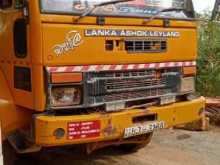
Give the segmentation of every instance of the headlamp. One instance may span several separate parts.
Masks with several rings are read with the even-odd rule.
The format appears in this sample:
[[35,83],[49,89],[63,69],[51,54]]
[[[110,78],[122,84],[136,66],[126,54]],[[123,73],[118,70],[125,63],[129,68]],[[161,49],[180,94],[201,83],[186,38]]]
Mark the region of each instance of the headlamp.
[[79,105],[81,101],[81,91],[79,87],[74,87],[70,86],[71,87],[65,87],[61,86],[63,87],[53,87],[51,91],[51,106],[56,107],[68,106]]
[[184,93],[195,92],[195,78],[193,77],[183,77],[185,78],[181,78],[180,91],[180,93]]

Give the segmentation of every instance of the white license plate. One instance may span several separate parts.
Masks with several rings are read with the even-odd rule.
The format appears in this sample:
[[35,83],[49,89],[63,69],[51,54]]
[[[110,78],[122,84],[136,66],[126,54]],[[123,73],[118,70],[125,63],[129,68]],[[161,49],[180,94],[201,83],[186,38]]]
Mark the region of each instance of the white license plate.
[[124,137],[125,138],[133,137],[136,136],[146,134],[152,132],[156,130],[165,128],[165,122],[163,121],[159,122],[155,122],[146,124],[138,125],[137,125],[133,127],[125,128]]

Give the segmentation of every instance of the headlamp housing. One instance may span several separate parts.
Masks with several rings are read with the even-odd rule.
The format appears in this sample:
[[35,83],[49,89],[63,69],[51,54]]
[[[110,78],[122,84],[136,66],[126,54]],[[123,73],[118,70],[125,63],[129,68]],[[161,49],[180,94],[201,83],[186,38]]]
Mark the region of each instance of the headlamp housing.
[[182,79],[181,77],[180,89],[180,93],[187,93],[191,92],[191,93],[195,92],[195,77],[183,77]]
[[51,88],[51,96],[50,103],[52,107],[62,107],[78,105],[81,103],[81,90],[79,86],[55,86]]

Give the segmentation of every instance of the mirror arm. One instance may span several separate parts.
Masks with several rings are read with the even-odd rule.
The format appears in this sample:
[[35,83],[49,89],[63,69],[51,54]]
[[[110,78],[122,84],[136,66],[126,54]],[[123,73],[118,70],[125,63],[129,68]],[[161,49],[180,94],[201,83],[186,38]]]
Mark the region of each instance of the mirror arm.
[[24,0],[23,3],[24,3],[23,6],[22,11],[23,9],[23,15],[28,25],[29,21],[29,4],[27,0]]

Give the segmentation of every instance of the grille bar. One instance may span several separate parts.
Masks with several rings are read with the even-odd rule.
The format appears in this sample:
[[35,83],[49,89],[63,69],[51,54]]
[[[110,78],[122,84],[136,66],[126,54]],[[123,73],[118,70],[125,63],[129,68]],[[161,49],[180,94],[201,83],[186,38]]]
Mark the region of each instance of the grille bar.
[[132,91],[137,91],[149,89],[162,88],[167,86],[164,85],[157,85],[148,87],[147,86],[145,87],[136,87],[125,89],[120,89],[120,88],[112,90],[107,90],[107,93],[117,93],[127,91],[127,92]]
[[167,49],[167,41],[165,40],[145,40],[147,41],[143,40],[129,40],[125,41],[125,50],[129,52],[141,52],[139,53],[144,52],[165,52]]
[[104,102],[114,102],[116,100],[133,101],[136,100],[141,100],[145,99],[161,97],[161,96],[171,93],[171,90],[169,89],[149,89],[151,90],[139,91],[127,92],[121,93],[117,93],[109,95],[105,95],[104,98]]
[[127,90],[131,91],[134,90],[141,90],[155,88],[160,88],[165,87],[165,82],[163,80],[153,79],[149,80],[143,79],[137,79],[133,80],[124,80],[126,81],[120,80],[116,82],[113,81],[109,83],[109,82],[106,83],[106,87],[108,92],[119,92]]

